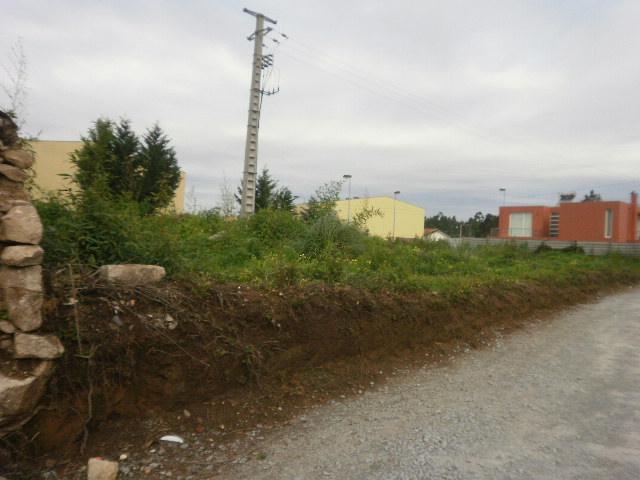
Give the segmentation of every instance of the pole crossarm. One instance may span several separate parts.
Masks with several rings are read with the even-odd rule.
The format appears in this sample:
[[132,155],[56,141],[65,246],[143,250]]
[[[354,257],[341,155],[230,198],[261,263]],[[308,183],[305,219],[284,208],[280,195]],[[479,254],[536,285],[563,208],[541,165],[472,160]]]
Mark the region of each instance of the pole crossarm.
[[251,15],[255,17],[262,16],[264,19],[266,21],[273,24],[277,24],[277,20],[272,19],[268,17],[261,13],[255,12],[244,7],[243,12]]

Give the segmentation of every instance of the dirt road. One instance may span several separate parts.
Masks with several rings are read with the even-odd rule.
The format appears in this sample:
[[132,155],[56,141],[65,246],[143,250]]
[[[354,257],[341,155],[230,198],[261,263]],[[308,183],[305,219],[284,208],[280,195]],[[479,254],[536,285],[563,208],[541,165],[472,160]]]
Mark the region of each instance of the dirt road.
[[439,367],[431,367],[404,375],[355,399],[345,399],[309,412],[292,425],[281,428],[259,441],[254,449],[236,464],[227,466],[216,478],[243,479],[628,479],[640,479],[640,289],[634,288],[560,314],[553,321],[540,323],[500,340],[491,348],[465,353]]

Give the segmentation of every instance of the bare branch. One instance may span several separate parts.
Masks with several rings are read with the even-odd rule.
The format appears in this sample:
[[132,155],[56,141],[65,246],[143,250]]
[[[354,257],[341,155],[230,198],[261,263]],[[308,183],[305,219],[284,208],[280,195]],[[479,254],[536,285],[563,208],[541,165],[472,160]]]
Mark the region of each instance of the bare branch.
[[1,64],[3,70],[5,75],[0,83],[0,87],[6,98],[2,103],[2,108],[14,118],[20,130],[26,122],[27,87],[28,69],[27,59],[24,49],[22,38],[18,38],[12,46],[9,53],[7,63]]

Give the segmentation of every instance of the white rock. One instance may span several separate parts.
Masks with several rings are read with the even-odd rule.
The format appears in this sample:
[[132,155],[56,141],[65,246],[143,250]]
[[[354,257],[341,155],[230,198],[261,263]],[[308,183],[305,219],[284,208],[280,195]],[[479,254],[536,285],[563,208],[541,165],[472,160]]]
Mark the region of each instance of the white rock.
[[54,335],[40,335],[21,333],[16,333],[14,337],[14,358],[19,359],[33,358],[46,359],[54,359],[60,357],[64,352],[64,348],[60,340]]
[[26,244],[39,244],[42,238],[43,228],[39,215],[35,207],[31,205],[19,205],[13,207],[3,216],[0,231],[0,240]]
[[38,329],[42,323],[42,315],[41,310],[43,301],[42,284],[42,269],[39,265],[21,268],[5,267],[0,268],[0,288],[3,292],[3,303],[8,313],[8,317],[12,324],[22,331],[32,331]]
[[165,278],[166,272],[163,267],[154,265],[126,264],[120,265],[107,265],[101,266],[98,270],[98,274],[99,278],[107,282],[120,284],[130,286],[144,285],[157,282]]
[[95,457],[88,460],[87,480],[116,480],[118,475],[118,462],[106,460],[100,457]]
[[0,263],[8,266],[23,267],[37,265],[41,264],[44,256],[44,251],[40,246],[34,245],[13,245],[5,248],[0,255]]

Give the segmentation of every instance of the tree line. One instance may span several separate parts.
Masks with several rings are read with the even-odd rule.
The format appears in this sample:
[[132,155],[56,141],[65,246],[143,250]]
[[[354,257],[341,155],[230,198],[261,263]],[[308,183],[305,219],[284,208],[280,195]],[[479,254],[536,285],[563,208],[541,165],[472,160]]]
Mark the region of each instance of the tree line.
[[425,228],[436,228],[450,236],[459,236],[462,229],[462,235],[469,237],[486,237],[491,235],[493,231],[498,228],[499,222],[499,216],[489,213],[485,214],[481,212],[478,212],[467,220],[459,220],[455,216],[447,216],[439,211],[436,215],[425,218]]

